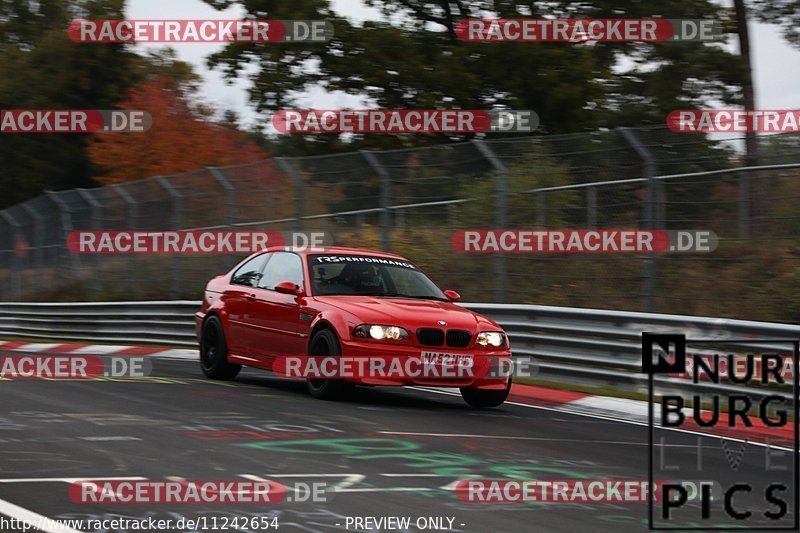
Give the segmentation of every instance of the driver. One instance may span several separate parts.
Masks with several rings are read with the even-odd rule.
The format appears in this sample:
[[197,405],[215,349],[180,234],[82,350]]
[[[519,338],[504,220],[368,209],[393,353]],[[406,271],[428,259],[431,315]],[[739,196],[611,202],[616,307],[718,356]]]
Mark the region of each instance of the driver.
[[379,280],[373,265],[358,263],[348,263],[340,273],[337,280],[340,284],[344,285],[356,292],[362,292],[379,286]]

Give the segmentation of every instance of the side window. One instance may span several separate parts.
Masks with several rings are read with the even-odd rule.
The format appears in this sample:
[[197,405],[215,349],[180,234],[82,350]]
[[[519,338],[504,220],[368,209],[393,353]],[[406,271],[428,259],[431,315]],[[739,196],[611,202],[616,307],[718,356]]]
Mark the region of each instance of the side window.
[[231,279],[231,283],[234,284],[255,287],[263,274],[260,273],[265,262],[271,254],[261,254],[242,265],[233,275]]
[[258,284],[258,288],[269,289],[274,289],[275,285],[284,281],[290,281],[301,287],[303,279],[301,258],[298,255],[286,252],[276,252],[268,265],[263,276]]

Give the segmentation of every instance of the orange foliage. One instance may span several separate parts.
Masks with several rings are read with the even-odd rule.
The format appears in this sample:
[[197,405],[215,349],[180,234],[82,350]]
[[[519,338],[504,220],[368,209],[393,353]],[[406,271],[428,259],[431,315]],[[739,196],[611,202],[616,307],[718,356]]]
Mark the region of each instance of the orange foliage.
[[88,150],[89,156],[101,174],[94,179],[103,184],[121,183],[153,176],[177,174],[208,166],[221,166],[254,162],[268,158],[269,154],[234,126],[215,123],[201,113],[190,108],[183,93],[162,79],[156,78],[130,91],[127,99],[118,106],[123,109],[148,111],[152,115],[153,123],[151,129],[144,133],[97,133]]

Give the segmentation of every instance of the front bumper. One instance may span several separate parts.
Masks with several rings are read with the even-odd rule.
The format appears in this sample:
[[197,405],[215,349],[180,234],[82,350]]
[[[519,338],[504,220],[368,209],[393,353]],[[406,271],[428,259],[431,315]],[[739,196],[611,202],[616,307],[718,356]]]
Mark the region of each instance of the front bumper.
[[[408,345],[396,345],[366,341],[340,340],[343,359],[353,358],[383,359],[383,369],[402,368],[406,372],[369,373],[355,377],[347,377],[347,381],[362,385],[391,386],[400,386],[415,385],[441,387],[468,387],[491,390],[503,390],[507,385],[511,360],[511,351],[507,346],[493,350],[472,348],[468,349],[460,349],[445,347],[423,347]],[[423,352],[431,352],[472,356],[472,365],[468,368],[446,365],[421,365]]]

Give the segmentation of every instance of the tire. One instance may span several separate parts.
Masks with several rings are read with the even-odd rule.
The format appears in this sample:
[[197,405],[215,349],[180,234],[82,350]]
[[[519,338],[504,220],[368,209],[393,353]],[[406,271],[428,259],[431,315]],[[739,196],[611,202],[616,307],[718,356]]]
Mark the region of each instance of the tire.
[[[349,383],[342,379],[309,379],[306,380],[307,389],[312,396],[319,399],[330,400],[338,400],[343,398],[352,390],[353,386]],[[312,338],[309,347],[309,355],[316,356],[341,356],[341,350],[339,341],[335,333],[329,329],[322,329],[315,334]]]
[[466,403],[475,408],[488,408],[500,406],[505,402],[510,392],[512,381],[510,377],[507,385],[504,390],[483,390],[466,387],[459,388],[462,396]]
[[228,380],[232,379],[238,375],[242,367],[239,365],[232,364],[227,361],[228,350],[223,327],[219,318],[215,316],[210,316],[203,322],[200,346],[200,362],[203,373],[209,378],[219,380]]

